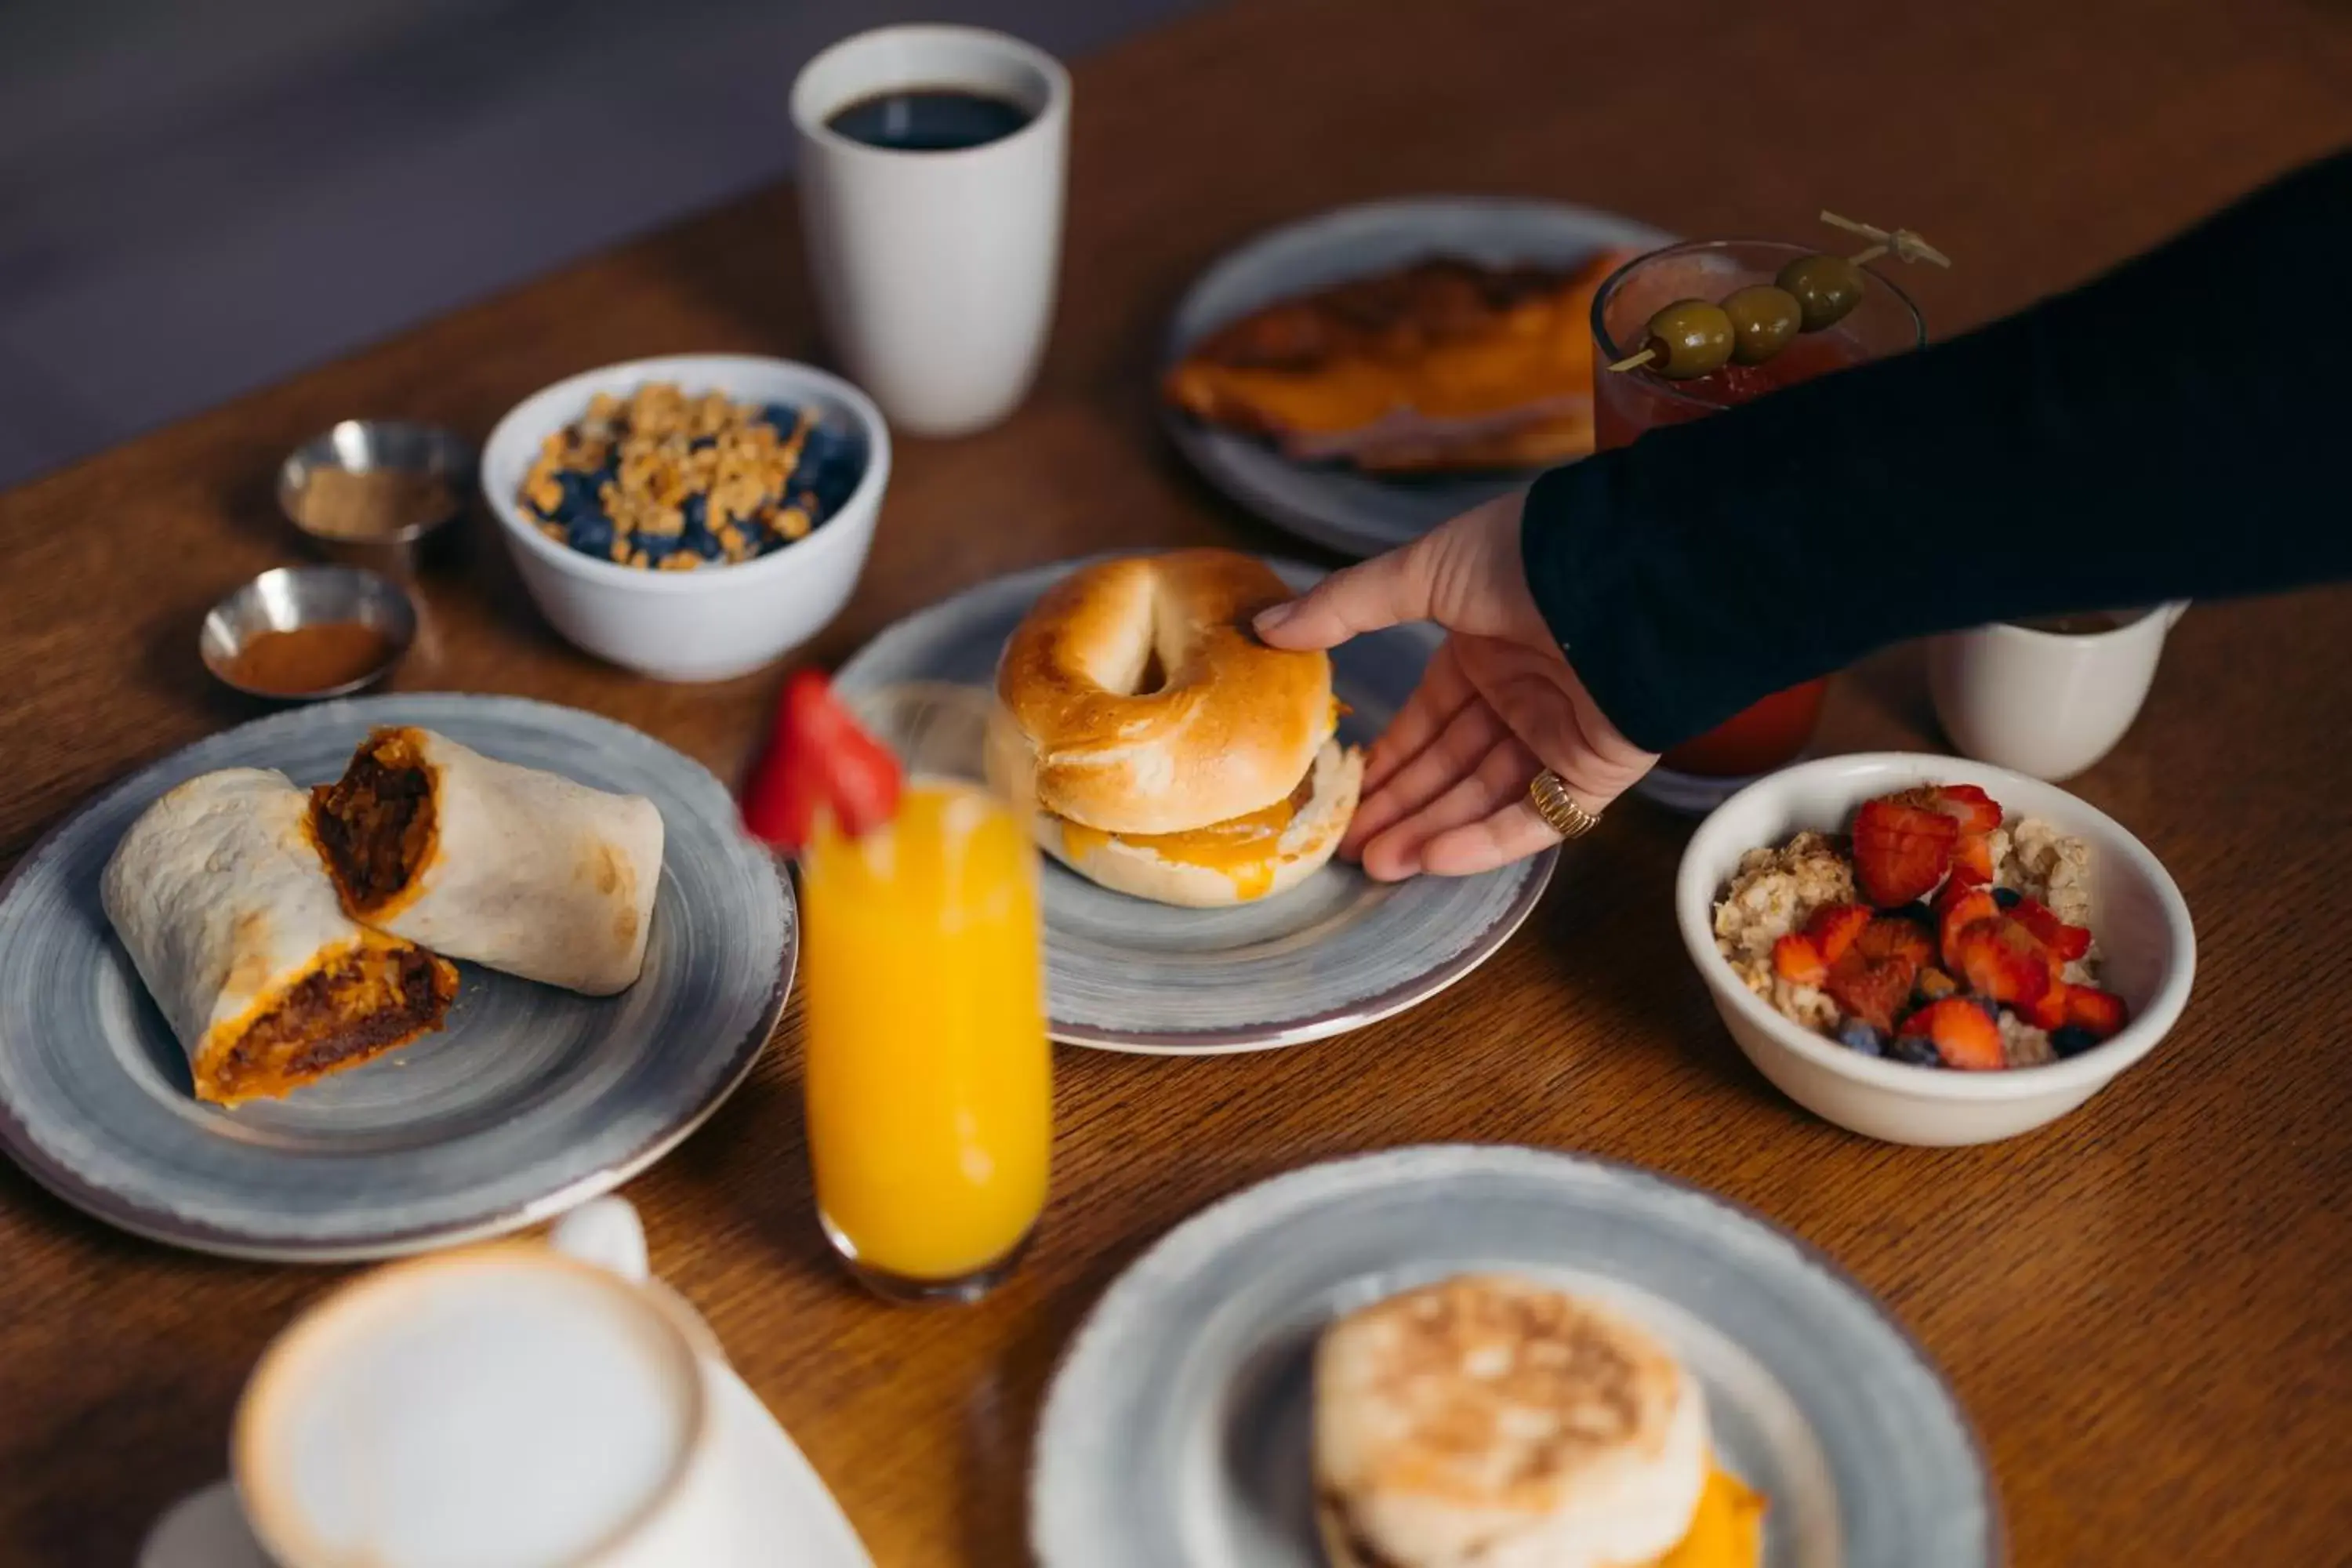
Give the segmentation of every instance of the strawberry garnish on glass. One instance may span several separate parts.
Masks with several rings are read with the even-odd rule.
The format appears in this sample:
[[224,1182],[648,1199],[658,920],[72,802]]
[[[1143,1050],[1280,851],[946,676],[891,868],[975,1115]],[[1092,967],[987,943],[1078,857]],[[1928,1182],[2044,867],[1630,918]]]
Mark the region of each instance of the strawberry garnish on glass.
[[804,849],[813,838],[820,813],[828,815],[842,834],[859,838],[886,826],[896,815],[902,783],[897,761],[890,751],[861,726],[820,671],[805,668],[790,677],[783,687],[767,742],[749,771],[740,799],[746,830],[779,850],[791,854]]

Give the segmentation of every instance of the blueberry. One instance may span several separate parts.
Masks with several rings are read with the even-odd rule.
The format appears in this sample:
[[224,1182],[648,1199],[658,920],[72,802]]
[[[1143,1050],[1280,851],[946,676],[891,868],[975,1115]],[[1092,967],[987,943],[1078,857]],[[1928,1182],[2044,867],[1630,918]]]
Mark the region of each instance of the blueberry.
[[2021,896],[2016,889],[1998,887],[1992,889],[1992,896],[1999,907],[2003,910],[2013,910],[2021,902]]
[[789,437],[798,427],[801,417],[800,410],[788,403],[774,403],[766,405],[762,411],[761,419],[774,428],[781,437]]
[[719,560],[725,555],[724,546],[716,534],[706,526],[698,516],[689,520],[678,540],[681,546],[706,560]]
[[601,483],[598,475],[577,470],[569,470],[561,474],[559,479],[563,493],[554,514],[555,521],[569,522],[579,516],[601,512]]
[[1894,1059],[1916,1066],[1937,1067],[1941,1065],[1940,1056],[1932,1040],[1918,1036],[1905,1036],[1895,1038],[1886,1053]]
[[2051,1031],[2049,1037],[2053,1051],[2062,1058],[2074,1057],[2099,1044],[2098,1038],[2088,1030],[2077,1026],[2066,1025]]
[[717,444],[717,437],[713,436],[701,436],[692,439],[689,444],[689,451],[700,451],[715,447]]
[[635,535],[634,542],[636,548],[646,554],[647,567],[658,567],[661,563],[679,548],[680,541],[677,536],[646,533]]
[[1885,1054],[1885,1037],[1877,1029],[1862,1019],[1848,1019],[1841,1027],[1838,1037],[1841,1043],[1863,1055],[1876,1057]]
[[821,466],[815,475],[812,486],[823,509],[828,512],[838,508],[855,492],[863,475],[863,463],[856,459],[844,458]]
[[704,494],[694,494],[686,498],[680,508],[685,528],[689,533],[705,526],[707,518],[708,500]]
[[575,514],[570,519],[566,532],[566,542],[574,550],[609,561],[614,540],[614,527],[612,521],[599,510],[591,509]]
[[1990,1019],[1998,1024],[2000,1016],[2000,1007],[1996,999],[1979,994],[1970,993],[1965,998],[1976,1005]]

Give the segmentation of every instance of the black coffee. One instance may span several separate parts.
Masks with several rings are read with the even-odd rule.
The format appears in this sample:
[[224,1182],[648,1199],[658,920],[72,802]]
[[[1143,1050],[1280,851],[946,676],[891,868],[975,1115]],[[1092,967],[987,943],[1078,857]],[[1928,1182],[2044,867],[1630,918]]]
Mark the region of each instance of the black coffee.
[[860,100],[836,111],[826,122],[829,129],[845,137],[877,148],[911,152],[952,151],[980,146],[1013,134],[1034,118],[1032,111],[1022,105],[969,89],[949,88],[896,89]]

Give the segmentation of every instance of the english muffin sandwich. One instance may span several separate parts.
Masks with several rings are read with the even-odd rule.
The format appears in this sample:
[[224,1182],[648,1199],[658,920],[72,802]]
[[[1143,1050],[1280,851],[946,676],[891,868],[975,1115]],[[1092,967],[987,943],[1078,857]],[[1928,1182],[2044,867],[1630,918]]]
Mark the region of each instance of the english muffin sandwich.
[[1492,1275],[1458,1277],[1384,1300],[1337,1321],[1322,1337],[1316,1362],[1314,1458],[1318,1522],[1332,1568],[1758,1568],[1762,1500],[1713,1465],[1702,1389],[1657,1340],[1621,1315],[1529,1280]]

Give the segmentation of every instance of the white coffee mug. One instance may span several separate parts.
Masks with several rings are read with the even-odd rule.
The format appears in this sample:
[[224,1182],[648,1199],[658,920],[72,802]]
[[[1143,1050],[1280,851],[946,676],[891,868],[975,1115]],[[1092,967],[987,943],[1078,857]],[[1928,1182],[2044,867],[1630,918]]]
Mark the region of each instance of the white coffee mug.
[[1929,684],[1935,710],[1947,734],[1959,752],[1971,758],[2053,782],[2066,779],[2090,767],[2106,754],[2128,730],[2143,703],[2157,670],[2166,635],[2188,606],[2185,601],[2158,606],[2106,631],[2078,635],[2001,623],[1933,637],[1928,644]]
[[608,1200],[575,1213],[557,1233],[558,1249],[527,1243],[478,1247],[386,1268],[341,1289],[290,1326],[262,1356],[238,1405],[232,1442],[232,1479],[247,1526],[281,1568],[424,1568],[429,1564],[619,1568],[750,1563],[730,1469],[721,1454],[714,1378],[728,1375],[709,1331],[678,1299],[646,1277],[642,1234],[625,1204]]
[[[789,100],[800,149],[797,178],[805,245],[824,332],[845,369],[875,400],[893,425],[921,436],[957,436],[988,426],[1009,414],[1032,385],[1045,347],[1057,287],[1071,88],[1066,71],[1047,53],[1001,33],[953,26],[895,26],[858,35],[826,48],[799,72]],[[1013,102],[1033,117],[1021,128],[991,142],[947,151],[902,151],[869,145],[834,132],[826,122],[845,107],[886,91],[961,88]]]

